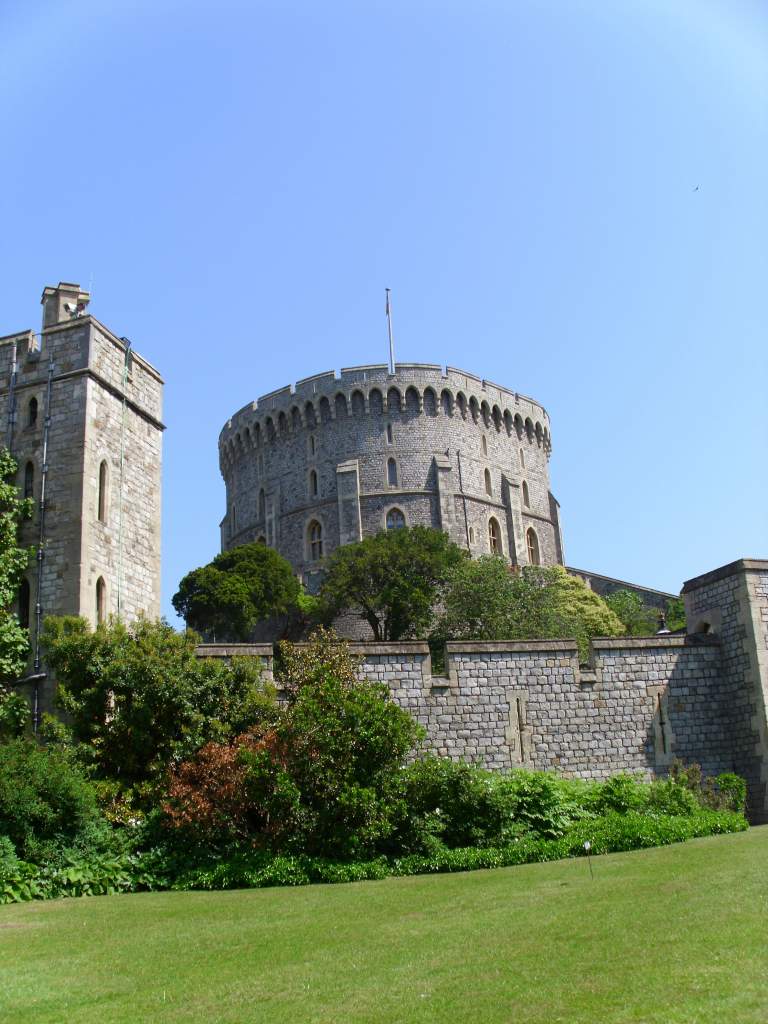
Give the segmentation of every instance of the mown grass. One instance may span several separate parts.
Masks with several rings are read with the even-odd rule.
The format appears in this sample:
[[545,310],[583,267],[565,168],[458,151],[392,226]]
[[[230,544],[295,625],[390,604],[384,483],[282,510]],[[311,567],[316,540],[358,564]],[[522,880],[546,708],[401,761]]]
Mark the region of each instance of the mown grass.
[[198,1021],[226,1024],[383,1024],[431,1022],[476,1022],[688,1024],[766,1021],[768,1014],[768,827],[645,851],[593,858],[594,881],[584,859],[461,874],[401,878],[347,885],[209,893],[158,893],[57,901],[0,907],[0,1021],[129,1024]]

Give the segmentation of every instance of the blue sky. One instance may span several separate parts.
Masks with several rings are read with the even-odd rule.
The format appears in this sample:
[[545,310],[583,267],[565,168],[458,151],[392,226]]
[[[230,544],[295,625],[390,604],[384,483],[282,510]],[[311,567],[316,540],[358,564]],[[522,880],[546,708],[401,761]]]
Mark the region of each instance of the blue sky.
[[225,494],[218,470],[217,435],[229,415],[254,397],[317,371],[387,359],[383,288],[392,287],[397,359],[455,364],[540,400],[550,412],[553,433],[552,488],[561,503],[568,564],[676,592],[683,580],[741,556],[766,556],[766,389],[768,317],[768,7],[744,0],[601,0],[441,0],[234,2],[0,0],[0,204],[3,230],[0,334],[39,325],[41,288],[62,279],[93,285],[92,312],[160,368],[166,377],[164,501],[164,610],[182,574],[216,554]]

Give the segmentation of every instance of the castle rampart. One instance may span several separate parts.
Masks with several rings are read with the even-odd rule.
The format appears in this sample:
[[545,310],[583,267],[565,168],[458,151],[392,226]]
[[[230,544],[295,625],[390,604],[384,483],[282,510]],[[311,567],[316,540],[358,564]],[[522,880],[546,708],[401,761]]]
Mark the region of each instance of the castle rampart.
[[[580,666],[576,641],[554,640],[447,643],[445,675],[433,675],[428,644],[419,642],[351,644],[352,651],[361,658],[360,677],[386,684],[393,699],[426,728],[426,750],[500,770],[522,767],[556,770],[567,776],[600,779],[617,772],[638,772],[649,778],[665,775],[674,758],[699,763],[708,776],[733,770],[747,777],[751,818],[756,821],[768,820],[765,780],[768,776],[765,696],[768,691],[768,561],[744,560],[684,585],[690,614],[698,608],[709,631],[692,635],[669,634],[646,638],[613,638],[593,641],[589,666]],[[198,650],[201,656],[232,656],[240,652],[262,657],[268,679],[273,677],[271,645],[206,645]]]
[[476,555],[493,550],[516,564],[563,562],[558,507],[549,489],[550,424],[545,408],[531,399],[456,368],[425,364],[397,364],[393,375],[385,365],[360,366],[315,375],[269,393],[238,411],[220,433],[220,466],[227,487],[227,513],[222,523],[222,549],[253,540],[264,540],[287,558],[310,581],[321,560],[337,546],[398,525],[426,525],[443,529],[458,543]]

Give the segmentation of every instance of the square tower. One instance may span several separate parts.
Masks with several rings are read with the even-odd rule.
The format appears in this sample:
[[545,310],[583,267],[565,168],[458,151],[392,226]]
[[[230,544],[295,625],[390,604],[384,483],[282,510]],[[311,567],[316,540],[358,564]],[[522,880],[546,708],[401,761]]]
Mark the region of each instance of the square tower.
[[0,428],[4,430],[4,442],[17,460],[20,493],[35,499],[35,515],[23,528],[22,541],[38,550],[20,595],[19,616],[29,624],[35,675],[42,672],[37,638],[44,615],[81,615],[93,624],[113,614],[128,622],[142,615],[152,618],[160,616],[160,537],[163,379],[152,365],[86,311],[90,297],[77,284],[61,283],[42,292],[43,322],[41,334],[28,331],[0,338]]

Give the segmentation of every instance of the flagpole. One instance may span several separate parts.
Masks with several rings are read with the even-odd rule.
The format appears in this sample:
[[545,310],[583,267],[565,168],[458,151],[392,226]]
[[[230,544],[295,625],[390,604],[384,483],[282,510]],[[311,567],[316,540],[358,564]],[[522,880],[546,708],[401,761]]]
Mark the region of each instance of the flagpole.
[[389,347],[389,370],[390,374],[394,375],[395,371],[394,348],[392,326],[390,289],[386,287],[386,313],[388,325]]

